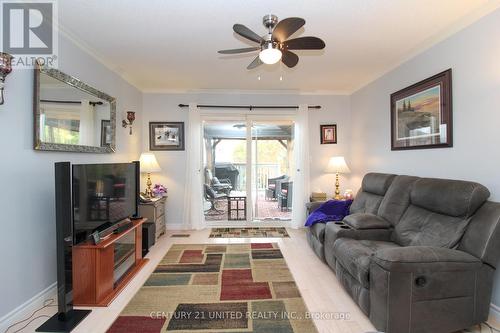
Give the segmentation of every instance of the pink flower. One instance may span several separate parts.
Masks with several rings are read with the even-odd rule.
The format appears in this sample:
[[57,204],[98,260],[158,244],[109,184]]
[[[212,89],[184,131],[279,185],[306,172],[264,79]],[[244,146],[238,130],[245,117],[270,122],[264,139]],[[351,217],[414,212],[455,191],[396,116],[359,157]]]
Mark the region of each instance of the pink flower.
[[166,194],[168,191],[166,187],[161,184],[155,184],[152,190],[152,192],[156,195],[154,196],[162,195]]

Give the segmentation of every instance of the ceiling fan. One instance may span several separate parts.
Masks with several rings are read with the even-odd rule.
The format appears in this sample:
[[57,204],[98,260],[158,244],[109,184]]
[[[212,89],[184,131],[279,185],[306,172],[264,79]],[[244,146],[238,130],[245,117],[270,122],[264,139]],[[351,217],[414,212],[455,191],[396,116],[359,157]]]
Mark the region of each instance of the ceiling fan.
[[252,69],[264,64],[274,64],[281,60],[287,67],[291,68],[297,65],[299,58],[296,54],[289,50],[319,50],[325,47],[324,41],[316,37],[301,37],[287,40],[289,37],[302,27],[305,23],[304,19],[296,17],[287,18],[278,22],[278,17],[271,14],[263,17],[263,25],[268,29],[268,33],[262,37],[257,34],[242,24],[235,24],[233,27],[234,32],[247,39],[259,44],[259,46],[244,48],[224,50],[217,51],[221,54],[235,54],[260,51],[258,56],[247,66],[247,69]]

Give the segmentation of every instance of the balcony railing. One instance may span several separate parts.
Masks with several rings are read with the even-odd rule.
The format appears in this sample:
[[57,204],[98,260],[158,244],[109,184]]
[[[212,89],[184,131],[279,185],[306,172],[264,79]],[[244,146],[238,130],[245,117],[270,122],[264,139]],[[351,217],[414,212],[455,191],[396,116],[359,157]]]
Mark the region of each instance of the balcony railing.
[[[266,164],[257,164],[256,166],[257,170],[256,174],[257,190],[266,190],[267,186],[268,179],[280,176],[281,172],[280,164]],[[237,183],[235,187],[236,190],[243,191],[246,189],[246,179],[247,181],[246,172],[246,163],[233,163],[239,172],[239,175],[237,179]]]

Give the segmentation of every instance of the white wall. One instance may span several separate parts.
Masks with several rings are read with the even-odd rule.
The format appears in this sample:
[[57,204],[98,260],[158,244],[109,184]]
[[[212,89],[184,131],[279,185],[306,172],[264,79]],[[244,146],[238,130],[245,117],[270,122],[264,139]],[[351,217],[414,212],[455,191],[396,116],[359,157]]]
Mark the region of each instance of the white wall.
[[[491,190],[491,200],[500,201],[500,178],[498,174],[500,162],[500,37],[500,9],[414,58],[355,93],[351,96],[352,118],[352,164],[356,173],[355,183],[359,184],[362,175],[368,171],[392,172],[402,174],[472,180],[483,184]],[[454,147],[442,149],[399,151],[390,151],[390,94],[449,68],[453,69],[453,113]],[[500,274],[497,270],[493,304],[500,304]]]
[[[348,155],[349,151],[350,125],[350,117],[349,113],[350,105],[349,96],[303,95],[285,94],[211,93],[189,94],[144,94],[143,99],[143,148],[146,152],[149,148],[149,136],[148,122],[153,121],[187,121],[187,109],[178,108],[179,103],[221,104],[284,105],[295,105],[304,103],[311,105],[322,105],[322,110],[310,110],[310,124],[311,146],[310,150],[311,160],[311,189],[317,188],[332,194],[334,183],[333,175],[324,175],[323,170],[327,163],[329,157],[336,155]],[[169,191],[169,197],[167,201],[167,224],[178,226],[182,224],[186,160],[186,151],[170,151],[166,152],[154,151],[162,170],[161,174],[152,174],[153,182],[159,182],[167,186]],[[319,130],[320,124],[328,124],[337,122],[338,128],[338,144],[326,145],[320,145],[320,137]]]
[[[376,171],[473,180],[480,182],[490,188],[494,200],[500,200],[500,180],[496,172],[500,162],[498,126],[500,122],[500,38],[500,10],[497,11],[428,50],[350,96],[226,93],[143,94],[64,38],[60,39],[60,69],[117,98],[117,153],[106,155],[65,153],[35,152],[32,147],[32,79],[32,72],[18,70],[9,75],[6,84],[6,104],[0,107],[0,145],[2,156],[0,167],[0,208],[5,217],[0,251],[4,253],[2,274],[0,278],[0,318],[56,281],[53,162],[68,161],[79,163],[126,161],[137,159],[141,151],[148,151],[148,122],[153,121],[187,121],[187,111],[178,107],[178,103],[237,104],[320,104],[323,110],[310,110],[311,154],[311,190],[320,189],[332,193],[334,180],[332,175],[324,175],[323,169],[331,155],[344,155],[354,172],[351,177],[343,179],[343,188],[350,187],[356,190],[364,173],[368,171]],[[390,93],[451,67],[453,70],[454,122],[454,147],[449,149],[418,150],[390,152],[390,126],[389,97]],[[169,189],[167,220],[170,225],[182,225],[182,218],[185,177],[186,151],[155,152],[163,171],[158,175],[153,175],[153,181],[164,183]],[[319,145],[319,124],[338,123],[339,141],[338,145]],[[126,110],[138,111],[133,137],[119,125]],[[500,304],[500,274],[497,274],[493,303]]]
[[0,107],[0,149],[2,156],[0,166],[0,210],[3,216],[0,249],[2,256],[2,272],[0,276],[0,318],[48,287],[56,281],[55,205],[54,200],[54,161],[69,161],[77,163],[108,162],[116,161],[125,162],[138,158],[140,151],[141,128],[140,117],[133,136],[128,136],[128,131],[119,126],[125,110],[133,110],[140,113],[142,106],[142,94],[115,74],[66,39],[61,37],[59,44],[59,69],[66,73],[79,78],[88,84],[117,98],[117,152],[113,154],[90,154],[39,152],[33,150],[33,72],[26,70],[15,70],[6,78],[5,104]]

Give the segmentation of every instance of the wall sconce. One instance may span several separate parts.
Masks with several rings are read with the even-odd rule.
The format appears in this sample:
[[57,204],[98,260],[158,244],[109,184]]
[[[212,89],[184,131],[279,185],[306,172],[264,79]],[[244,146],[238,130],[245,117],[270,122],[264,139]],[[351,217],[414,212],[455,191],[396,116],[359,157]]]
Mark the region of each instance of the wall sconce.
[[129,127],[130,129],[130,130],[129,134],[132,135],[132,125],[135,120],[135,112],[131,111],[127,111],[127,120],[122,120],[122,127],[126,128]]
[[13,57],[9,54],[1,52],[0,53],[0,105],[4,105],[4,84],[6,76],[12,71],[12,64],[11,62]]

